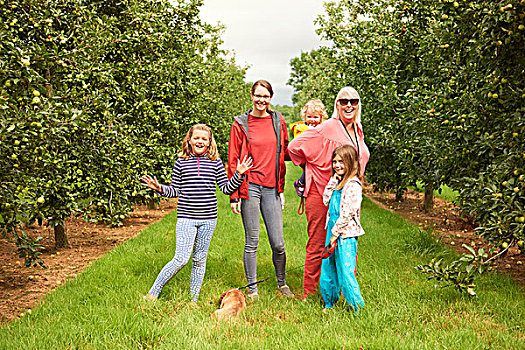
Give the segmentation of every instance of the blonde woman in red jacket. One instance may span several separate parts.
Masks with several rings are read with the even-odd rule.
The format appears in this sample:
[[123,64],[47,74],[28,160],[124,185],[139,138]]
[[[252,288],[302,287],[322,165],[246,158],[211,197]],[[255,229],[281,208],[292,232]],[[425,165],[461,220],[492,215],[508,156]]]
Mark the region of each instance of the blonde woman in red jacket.
[[239,116],[235,117],[230,133],[228,163],[228,173],[229,177],[233,176],[238,163],[246,155],[253,159],[253,167],[246,174],[245,179],[239,188],[230,197],[232,211],[237,214],[241,214],[245,233],[245,244],[243,258],[244,267],[247,281],[249,285],[248,296],[253,299],[258,298],[257,277],[257,260],[256,256],[259,239],[259,213],[262,214],[272,251],[272,259],[280,292],[285,296],[290,297],[294,296],[290,289],[286,284],[285,274],[286,264],[286,256],[283,235],[283,227],[282,208],[284,207],[285,159],[289,161],[288,148],[288,133],[285,121],[279,112],[271,110],[270,101],[273,96],[273,90],[270,83],[264,80],[259,80],[252,85],[251,94],[253,108]]

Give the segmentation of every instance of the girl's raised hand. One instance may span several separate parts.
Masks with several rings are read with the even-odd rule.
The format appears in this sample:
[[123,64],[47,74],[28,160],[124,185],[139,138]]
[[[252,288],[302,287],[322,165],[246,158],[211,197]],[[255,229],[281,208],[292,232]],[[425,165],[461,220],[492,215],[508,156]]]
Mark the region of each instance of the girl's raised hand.
[[243,175],[245,172],[253,167],[253,159],[250,157],[246,155],[245,155],[242,162],[238,162],[240,161],[238,160],[237,172],[241,175]]
[[162,193],[162,188],[158,182],[156,178],[149,175],[143,175],[140,179],[144,185],[145,185],[150,188],[151,188],[160,193]]

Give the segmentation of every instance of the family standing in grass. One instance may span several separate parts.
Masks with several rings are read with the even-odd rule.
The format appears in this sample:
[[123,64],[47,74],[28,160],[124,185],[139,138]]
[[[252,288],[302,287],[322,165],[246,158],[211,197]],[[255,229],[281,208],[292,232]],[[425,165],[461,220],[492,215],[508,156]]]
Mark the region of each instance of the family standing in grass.
[[[284,161],[289,160],[303,168],[303,176],[295,183],[298,194],[305,197],[308,239],[306,250],[302,299],[305,300],[316,292],[319,282],[326,309],[332,308],[341,290],[350,307],[356,312],[364,303],[355,277],[357,261],[357,237],[364,233],[360,223],[361,183],[369,155],[360,121],[361,103],[357,91],[348,87],[341,89],[335,101],[333,117],[325,121],[326,111],[320,100],[309,101],[300,113],[304,121],[317,120],[288,143],[288,132],[283,116],[269,106],[274,91],[269,82],[260,79],[251,88],[252,108],[242,115],[235,117],[230,133],[227,178],[209,127],[201,124],[193,126],[187,134],[173,172],[171,186],[160,185],[154,177],[146,175],[140,179],[162,196],[178,197],[175,256],[161,271],[145,299],[156,299],[162,288],[188,261],[193,250],[193,263],[190,288],[193,303],[197,300],[204,276],[207,252],[217,218],[217,201],[215,195],[215,183],[226,194],[230,194],[231,210],[241,216],[245,233],[243,260],[249,296],[252,300],[258,298],[257,277],[257,251],[259,240],[259,215],[262,214],[271,247],[278,289],[285,297],[295,297],[286,283],[286,257],[283,229],[284,188],[286,167]],[[326,244],[335,247],[333,254],[324,260],[320,257]]]

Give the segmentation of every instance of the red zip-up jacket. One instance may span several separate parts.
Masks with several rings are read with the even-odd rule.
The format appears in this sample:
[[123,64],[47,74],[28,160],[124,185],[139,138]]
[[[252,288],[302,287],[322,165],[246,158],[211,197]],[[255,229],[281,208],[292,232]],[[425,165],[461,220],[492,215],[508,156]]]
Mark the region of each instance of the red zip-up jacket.
[[[228,160],[228,177],[231,178],[236,170],[239,161],[243,159],[245,155],[252,156],[251,151],[251,146],[248,127],[248,117],[253,109],[251,109],[239,116],[235,117],[230,132]],[[276,189],[280,194],[284,191],[286,167],[285,160],[289,161],[290,157],[288,151],[288,143],[289,141],[287,127],[284,119],[280,113],[276,111],[270,112],[277,139],[277,153],[276,157],[277,163]],[[240,186],[230,197],[230,202],[237,202],[241,198],[248,199],[249,191],[250,171],[246,171],[243,183]]]

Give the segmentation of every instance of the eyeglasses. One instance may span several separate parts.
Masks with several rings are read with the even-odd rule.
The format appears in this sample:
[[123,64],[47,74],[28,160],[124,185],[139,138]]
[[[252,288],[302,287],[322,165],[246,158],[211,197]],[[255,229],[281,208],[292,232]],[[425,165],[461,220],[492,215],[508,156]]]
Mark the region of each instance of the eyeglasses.
[[359,99],[348,99],[343,98],[338,100],[338,102],[343,106],[344,106],[348,105],[349,102],[351,106],[357,106],[359,102]]
[[257,95],[253,95],[254,98],[259,99],[269,100],[272,97],[268,95],[261,95],[255,94]]

